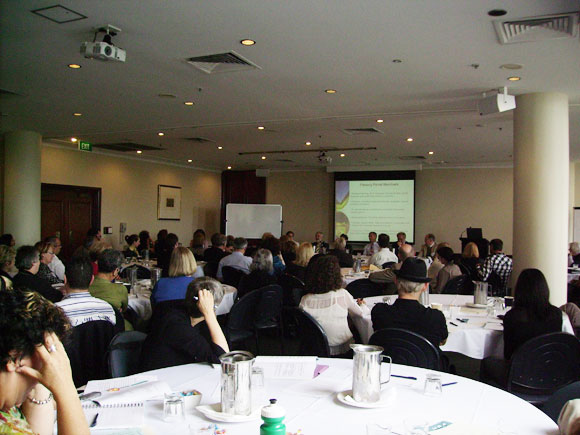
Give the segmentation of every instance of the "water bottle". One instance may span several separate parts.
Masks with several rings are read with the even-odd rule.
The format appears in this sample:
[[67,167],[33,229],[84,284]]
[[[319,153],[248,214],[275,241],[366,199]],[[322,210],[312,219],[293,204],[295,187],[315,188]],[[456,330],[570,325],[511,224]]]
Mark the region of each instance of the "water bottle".
[[286,427],[283,423],[285,412],[283,408],[276,403],[277,399],[270,399],[270,404],[262,408],[261,412],[261,416],[263,423],[260,427],[260,435],[286,435]]

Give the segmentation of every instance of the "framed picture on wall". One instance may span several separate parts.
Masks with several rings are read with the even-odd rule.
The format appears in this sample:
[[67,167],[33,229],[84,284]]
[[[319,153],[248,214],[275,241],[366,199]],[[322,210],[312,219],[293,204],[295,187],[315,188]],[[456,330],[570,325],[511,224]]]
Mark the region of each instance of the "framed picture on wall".
[[158,185],[158,220],[180,220],[181,214],[181,187],[162,185]]

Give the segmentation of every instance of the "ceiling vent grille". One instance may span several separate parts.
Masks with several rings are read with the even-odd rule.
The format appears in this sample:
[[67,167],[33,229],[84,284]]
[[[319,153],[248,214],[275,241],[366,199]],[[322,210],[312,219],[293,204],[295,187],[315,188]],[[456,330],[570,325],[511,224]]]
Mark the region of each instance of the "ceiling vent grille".
[[294,163],[294,160],[288,159],[275,159],[274,161],[278,162],[287,163]]
[[202,144],[203,143],[216,143],[213,140],[201,137],[188,137],[190,138],[185,138],[185,140],[193,142]]
[[425,160],[427,159],[423,156],[419,155],[416,156],[410,155],[406,156],[398,156],[399,160],[409,161],[420,160]]
[[352,135],[359,135],[378,134],[383,134],[383,132],[375,128],[348,128],[341,131],[345,133],[345,134]]
[[578,36],[578,12],[563,14],[526,18],[514,20],[497,20],[493,22],[499,40],[501,44],[505,44],[540,41],[551,39],[574,38]]
[[163,148],[150,146],[141,144],[137,144],[132,142],[120,142],[118,143],[111,143],[93,144],[93,147],[105,149],[114,151],[129,152],[133,152],[138,150],[147,151],[158,151],[163,150]]
[[186,59],[187,62],[196,68],[207,74],[241,71],[248,70],[261,69],[259,66],[246,59],[234,51],[230,51],[230,52],[193,57]]

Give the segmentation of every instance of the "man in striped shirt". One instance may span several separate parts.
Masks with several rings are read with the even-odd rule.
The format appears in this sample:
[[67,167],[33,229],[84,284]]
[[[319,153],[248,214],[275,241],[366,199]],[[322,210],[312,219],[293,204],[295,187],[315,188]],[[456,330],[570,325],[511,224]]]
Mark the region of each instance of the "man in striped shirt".
[[87,322],[99,320],[104,320],[116,325],[116,320],[115,313],[111,305],[105,301],[91,296],[88,289],[93,280],[92,265],[88,259],[84,258],[74,258],[71,262],[67,264],[65,272],[66,296],[59,302],[55,304],[62,308],[64,312],[69,319],[73,328]]
[[477,265],[477,271],[478,275],[482,281],[491,281],[490,278],[495,274],[499,279],[498,285],[500,294],[506,294],[507,285],[513,269],[513,260],[503,253],[503,241],[500,239],[493,239],[490,243],[490,249],[491,255],[487,257],[483,265]]

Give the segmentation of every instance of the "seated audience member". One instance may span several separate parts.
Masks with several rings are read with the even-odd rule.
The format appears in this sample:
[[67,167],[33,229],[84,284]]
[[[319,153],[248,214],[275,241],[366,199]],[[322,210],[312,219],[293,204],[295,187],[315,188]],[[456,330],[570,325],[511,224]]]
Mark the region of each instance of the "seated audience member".
[[503,321],[504,327],[504,360],[493,357],[484,358],[481,364],[480,379],[484,382],[501,387],[505,387],[507,383],[507,375],[509,371],[511,357],[518,347],[527,341],[535,337],[552,332],[558,332],[563,330],[563,315],[560,309],[550,304],[549,299],[549,288],[543,273],[537,269],[525,269],[520,273],[515,287],[513,307],[506,313]]
[[15,266],[15,261],[16,251],[14,248],[7,245],[0,245],[0,275],[6,278],[12,282],[12,278],[18,271]]
[[112,249],[112,246],[108,242],[102,241],[97,241],[92,244],[88,250],[88,257],[90,260],[93,267],[93,275],[96,275],[98,272],[98,266],[97,262],[98,258],[102,252],[106,249]]
[[233,244],[235,237],[231,235],[227,235],[229,236],[226,236],[226,241],[225,250],[226,254],[230,254],[232,253],[234,249]]
[[19,271],[12,280],[14,288],[25,289],[35,291],[51,301],[56,302],[62,299],[62,293],[52,287],[48,281],[37,276],[40,265],[39,254],[38,250],[34,247],[24,245],[17,250],[15,259],[16,265]]
[[204,229],[198,229],[194,232],[192,240],[190,244],[190,247],[197,261],[198,260],[204,260],[204,251],[209,247],[206,239],[206,235]]
[[139,253],[138,249],[140,245],[140,238],[135,234],[131,234],[133,235],[125,236],[125,240],[127,244],[127,248],[123,251],[123,255],[127,258],[139,258]]
[[104,320],[116,325],[116,320],[115,313],[111,305],[103,300],[91,296],[88,289],[90,285],[93,281],[92,266],[90,262],[87,258],[79,257],[71,260],[66,267],[66,280],[67,284],[65,297],[60,301],[55,304],[63,310],[71,324],[72,328],[90,321]]
[[283,274],[286,266],[281,255],[280,240],[273,236],[267,238],[262,241],[261,247],[270,251],[272,255],[273,261],[273,265],[274,273],[277,277]]
[[296,258],[293,263],[287,264],[286,271],[285,272],[298,278],[304,282],[305,278],[306,268],[311,258],[315,254],[311,243],[307,242],[302,242],[299,246],[296,253]]
[[477,267],[481,262],[479,255],[479,250],[476,243],[470,241],[465,247],[462,253],[461,263],[460,263],[469,276],[471,280],[477,280]]
[[376,243],[377,237],[377,233],[373,231],[368,233],[369,243],[364,247],[363,254],[363,255],[367,256],[371,256],[378,252],[380,248],[377,242]]
[[301,299],[299,307],[311,315],[320,323],[328,338],[331,355],[347,355],[351,353],[350,344],[354,343],[353,335],[349,328],[347,316],[361,317],[369,311],[363,300],[355,301],[350,293],[341,287],[343,283],[337,258],[331,255],[325,255],[316,259],[306,276],[306,293]]
[[188,285],[196,278],[203,277],[203,268],[198,267],[192,252],[188,248],[182,247],[176,247],[171,254],[168,277],[159,279],[152,291],[151,300],[156,303],[171,300],[184,300]]
[[321,253],[325,254],[326,252],[329,248],[329,244],[323,240],[323,232],[319,231],[315,233],[315,240],[312,244],[314,249],[315,254],[317,254]]
[[568,267],[574,264],[579,265],[580,265],[580,244],[577,242],[571,242],[569,248],[568,263]]
[[96,242],[100,242],[102,238],[102,234],[100,229],[95,227],[94,228],[90,228],[87,232],[87,234],[84,245],[88,250],[92,244]]
[[139,234],[139,251],[143,257],[145,255],[143,255],[145,251],[149,251],[150,258],[155,255],[154,254],[154,249],[153,242],[148,231],[144,230],[142,230]]
[[65,268],[63,263],[58,256],[60,254],[62,247],[61,239],[55,236],[45,238],[44,242],[52,246],[53,254],[52,261],[48,265],[50,271],[61,281],[59,282],[64,282],[64,274]]
[[288,240],[294,242],[297,248],[299,245],[299,243],[295,240],[294,239],[295,235],[293,231],[287,231],[286,235],[288,238]]
[[370,259],[370,263],[383,270],[383,264],[390,262],[398,263],[398,257],[389,249],[390,243],[390,239],[388,235],[384,233],[380,233],[378,240],[378,245],[379,249],[372,255]]
[[406,233],[404,232],[401,232],[397,233],[397,240],[393,245],[393,251],[397,256],[399,250],[403,245],[407,244],[406,241]]
[[559,415],[558,420],[558,426],[560,430],[560,435],[580,435],[580,399],[571,399],[566,402],[563,407]]
[[178,239],[177,235],[173,233],[169,233],[165,238],[162,245],[160,247],[157,256],[157,267],[162,269],[162,277],[168,277],[169,267],[170,261],[173,250],[178,246]]
[[425,263],[422,259],[415,258],[407,258],[399,270],[395,270],[398,297],[392,305],[384,303],[376,304],[371,313],[374,332],[386,328],[400,328],[414,332],[424,337],[437,347],[445,343],[448,336],[448,332],[445,318],[442,311],[425,307],[419,303],[420,294],[428,289],[429,280]]
[[0,236],[0,245],[5,245],[10,247],[14,247],[15,245],[15,240],[12,234],[7,233]]
[[430,233],[425,236],[424,241],[425,242],[422,246],[420,251],[419,256],[425,258],[429,257],[432,259],[435,257],[437,248],[436,239],[434,234]]
[[89,429],[72,378],[72,373],[67,355],[60,340],[68,328],[67,321],[61,310],[34,292],[8,291],[0,291],[0,434],[54,434],[55,408],[58,416],[57,429],[59,435],[89,435]]
[[227,236],[219,233],[212,234],[211,240],[212,246],[204,251],[204,260],[209,263],[219,264],[220,260],[229,254],[225,250],[227,240]]
[[[428,265],[428,276],[430,279],[430,288],[433,289],[437,287],[437,279],[439,272],[444,266],[436,255],[431,264]],[[438,244],[437,250],[447,247],[450,247],[449,243],[443,242]]]
[[157,234],[157,238],[155,242],[154,243],[154,249],[156,253],[158,253],[164,249],[165,243],[165,239],[167,238],[168,232],[166,229],[161,229]]
[[277,280],[274,274],[272,254],[268,249],[259,248],[255,253],[251,264],[249,268],[250,274],[242,276],[239,285],[237,296],[240,298],[251,291],[257,289],[264,287],[271,284],[275,284]]
[[345,251],[350,254],[352,250],[351,247],[348,242],[349,240],[349,239],[348,235],[343,233],[339,236],[345,240],[345,247],[346,245]]
[[217,320],[214,307],[220,304],[224,294],[222,286],[218,281],[209,277],[201,277],[190,283],[187,289],[183,306],[171,308],[161,316],[154,319],[151,330],[144,343],[141,353],[141,370],[144,371],[185,364],[202,362],[219,363],[219,356],[229,351],[228,344]]
[[[395,283],[395,277],[394,270],[398,270],[406,259],[410,257],[414,257],[415,251],[412,245],[406,244],[399,249],[398,259],[398,263],[392,266],[383,270],[370,273],[369,278],[372,282],[379,283]],[[396,293],[396,287],[395,290]]]
[[220,260],[217,271],[217,277],[219,280],[223,280],[223,276],[222,271],[224,266],[228,266],[242,271],[246,274],[250,274],[250,266],[252,262],[252,258],[245,256],[245,251],[248,245],[247,239],[239,237],[234,239],[233,246],[234,250],[231,254],[224,257]]
[[64,281],[59,280],[56,276],[50,269],[48,265],[50,264],[54,256],[52,245],[44,242],[38,242],[34,247],[40,252],[40,261],[39,270],[37,274],[38,277],[43,279],[50,283],[51,285],[56,284],[60,284]]
[[353,267],[354,261],[352,255],[346,253],[346,243],[344,239],[339,237],[334,240],[333,244],[333,248],[327,254],[335,256],[338,260],[340,268],[349,268]]
[[286,241],[282,242],[282,238],[280,239],[281,243],[281,251],[282,257],[287,267],[291,263],[296,259],[296,252],[299,245],[294,242],[295,241],[289,240],[286,236]]
[[452,249],[448,247],[443,247],[438,249],[436,254],[443,267],[438,273],[437,278],[437,282],[436,287],[432,287],[432,293],[442,293],[443,290],[448,281],[458,276],[462,275],[460,268],[454,263],[453,258],[454,254]]
[[477,268],[479,278],[483,281],[488,281],[492,273],[495,273],[499,278],[501,282],[499,290],[500,293],[505,293],[507,289],[507,285],[512,272],[513,266],[512,259],[503,253],[503,242],[499,239],[493,239],[490,243],[490,249],[491,255],[485,259],[483,265]]
[[573,328],[576,330],[580,328],[580,308],[574,303],[570,302],[560,306],[560,310],[566,314],[570,321]]
[[[91,296],[104,300],[121,312],[125,312],[128,306],[128,294],[127,290],[123,284],[113,283],[118,277],[123,260],[122,254],[118,251],[111,249],[105,249],[99,256],[97,260],[99,270],[92,283],[90,284],[89,289]],[[125,330],[133,330],[132,325],[125,318]]]

